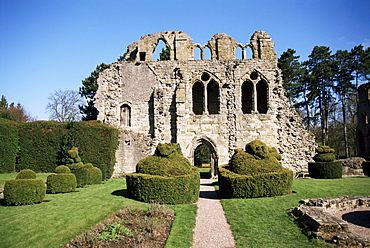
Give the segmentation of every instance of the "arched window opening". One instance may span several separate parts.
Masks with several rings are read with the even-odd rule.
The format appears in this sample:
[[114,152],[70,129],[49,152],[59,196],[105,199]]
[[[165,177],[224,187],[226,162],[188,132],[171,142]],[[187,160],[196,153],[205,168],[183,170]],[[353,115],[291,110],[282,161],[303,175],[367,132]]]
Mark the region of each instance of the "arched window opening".
[[153,52],[152,56],[152,60],[155,61],[171,60],[170,59],[170,52],[164,41],[161,39],[160,39],[156,47]]
[[211,50],[207,45],[203,50],[204,52],[204,58],[202,59],[206,60],[210,60],[212,59]]
[[243,50],[239,45],[236,49],[236,59],[244,59],[243,52]]
[[203,114],[204,110],[204,87],[202,83],[198,81],[194,84],[192,89],[193,105],[193,112],[198,115],[199,115]]
[[262,80],[258,82],[256,86],[257,96],[257,109],[260,114],[266,114],[268,109],[267,98],[267,84]]
[[243,114],[248,114],[252,113],[253,105],[252,106],[253,98],[253,84],[251,81],[247,81],[243,83],[242,88],[242,110]]
[[207,85],[207,101],[208,113],[211,114],[218,114],[219,112],[219,88],[217,84],[214,80],[211,80]]
[[194,60],[201,60],[202,58],[202,53],[201,55],[202,51],[201,48],[197,46],[197,47],[194,48]]
[[252,59],[253,57],[253,52],[251,47],[249,46],[248,45],[245,49],[245,53],[246,55],[245,59]]
[[131,126],[131,109],[129,105],[125,104],[121,106],[120,113],[120,120],[121,126],[127,126],[125,127]]

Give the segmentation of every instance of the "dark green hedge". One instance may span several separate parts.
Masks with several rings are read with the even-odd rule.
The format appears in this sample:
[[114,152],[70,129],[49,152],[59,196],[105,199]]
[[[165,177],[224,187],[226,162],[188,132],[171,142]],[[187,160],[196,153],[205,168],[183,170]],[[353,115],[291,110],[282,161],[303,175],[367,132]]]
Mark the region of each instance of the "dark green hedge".
[[60,173],[56,174],[52,174],[48,175],[47,180],[47,187],[46,192],[49,193],[63,193],[72,192],[76,190],[77,184],[76,177],[74,174],[70,173]]
[[83,167],[81,167],[77,169],[71,169],[71,173],[72,173],[76,176],[77,186],[78,187],[82,187],[88,184],[88,170]]
[[16,160],[19,149],[19,143],[18,139],[19,139],[18,133],[20,124],[16,122],[1,118],[0,119],[0,173],[11,173],[15,171]]
[[59,165],[57,162],[60,146],[64,133],[66,124],[52,121],[38,121],[34,122],[26,123],[20,127],[20,154],[18,166],[17,170],[30,169],[36,172],[53,172],[55,167]]
[[128,193],[129,197],[141,201],[149,203],[172,204],[188,204],[196,202],[199,196],[200,182],[200,174],[197,167],[192,167],[192,173],[185,175],[169,177],[165,177],[156,175],[141,174],[137,173],[127,174],[126,177]]
[[293,173],[290,169],[283,168],[278,172],[264,173],[252,176],[248,175],[243,175],[237,174],[233,172],[228,169],[228,165],[224,165],[219,167],[219,188],[221,197],[226,198],[250,198],[281,195],[288,194],[292,192],[293,179]]
[[370,176],[370,161],[364,161],[362,164],[363,171],[364,175]]
[[309,163],[308,166],[309,176],[313,178],[320,179],[331,179],[342,178],[342,162],[338,161],[333,161],[335,162],[317,162]]
[[4,187],[4,200],[7,205],[29,205],[42,202],[45,197],[46,189],[45,184],[42,179],[37,178],[35,179],[11,179],[6,181]]
[[19,143],[20,149],[19,162],[17,166],[17,170],[27,169],[31,169],[37,172],[53,172],[55,167],[64,163],[62,161],[63,152],[72,148],[72,146],[78,146],[81,159],[86,163],[91,163],[102,170],[103,178],[110,178],[113,172],[115,163],[115,152],[118,146],[118,129],[109,126],[96,121],[82,122],[64,123],[49,121],[38,121],[23,124],[20,128],[19,137]]

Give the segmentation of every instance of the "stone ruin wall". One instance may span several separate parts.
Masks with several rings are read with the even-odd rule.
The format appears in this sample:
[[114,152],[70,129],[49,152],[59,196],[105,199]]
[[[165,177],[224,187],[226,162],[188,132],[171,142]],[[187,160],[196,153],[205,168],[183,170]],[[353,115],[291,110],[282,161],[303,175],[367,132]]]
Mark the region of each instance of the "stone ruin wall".
[[370,83],[366,83],[358,87],[358,94],[359,100],[358,109],[357,113],[358,113],[357,136],[357,147],[358,155],[368,160],[370,159],[370,119],[369,121],[370,115]]
[[[100,74],[98,81],[99,86],[95,104],[99,112],[98,119],[120,129],[120,144],[116,154],[115,174],[134,172],[137,162],[145,156],[152,155],[158,143],[179,142],[185,156],[192,161],[196,147],[201,144],[207,145],[211,150],[213,166],[227,164],[236,147],[243,147],[252,140],[259,139],[269,146],[276,147],[282,156],[282,165],[296,172],[307,170],[307,164],[314,155],[314,137],[307,131],[295,109],[289,104],[282,85],[281,73],[277,66],[274,44],[266,32],[258,31],[253,34],[249,44],[243,45],[238,43],[227,34],[217,34],[203,46],[193,43],[192,39],[184,33],[180,32],[166,32],[143,36],[138,42],[129,45],[124,61],[114,63]],[[159,40],[163,40],[170,51],[170,61],[152,61],[152,54]],[[198,101],[193,92],[197,81],[204,87],[203,111],[195,113],[193,102]],[[251,96],[251,111],[246,113],[243,109],[243,85],[246,81],[251,82],[253,92]],[[204,49],[211,49],[211,60],[194,60],[194,51],[198,47],[202,59]],[[262,87],[266,100],[264,113],[259,113],[259,98],[256,93]],[[253,59],[235,59],[236,47],[242,47],[242,57],[246,58],[246,49],[252,49]],[[216,90],[208,92],[208,85]],[[213,92],[217,92],[216,97]]]

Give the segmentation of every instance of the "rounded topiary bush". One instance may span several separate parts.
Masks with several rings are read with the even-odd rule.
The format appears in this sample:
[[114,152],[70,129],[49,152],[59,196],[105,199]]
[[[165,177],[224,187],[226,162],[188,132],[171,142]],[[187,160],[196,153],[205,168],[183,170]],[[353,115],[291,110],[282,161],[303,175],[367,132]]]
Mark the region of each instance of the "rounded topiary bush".
[[71,173],[73,173],[76,177],[77,183],[77,187],[82,187],[88,184],[88,177],[89,179],[88,171],[87,169],[83,167],[80,167],[76,169],[71,169]]
[[52,174],[48,175],[47,180],[47,187],[46,192],[49,193],[63,193],[72,192],[76,190],[77,184],[76,176],[72,173],[58,173],[56,174]]
[[35,178],[31,179],[11,179],[6,181],[4,187],[4,200],[6,205],[29,205],[42,202],[45,198],[46,190],[45,184],[42,179]]
[[88,180],[87,184],[89,185],[96,184],[100,184],[102,181],[102,172],[99,168],[95,167],[86,168],[87,172],[88,170]]
[[28,169],[24,169],[22,170],[17,174],[16,179],[35,179],[36,177],[36,173],[32,170]]
[[70,168],[64,165],[59,165],[61,166],[57,166],[54,170],[55,173],[69,173],[71,172]]
[[196,202],[199,196],[200,178],[200,174],[198,168],[191,166],[190,162],[183,156],[179,144],[159,144],[153,156],[149,156],[139,161],[137,165],[137,173],[126,174],[127,187],[129,196],[137,200],[150,203],[173,204],[186,204]]
[[157,147],[154,156],[149,156],[139,161],[137,165],[137,173],[164,176],[175,176],[189,174],[192,172],[192,167],[188,159],[183,156],[179,144],[175,143],[162,144],[160,143]]
[[240,148],[235,149],[235,151],[228,165],[220,166],[219,169],[219,177],[220,193],[223,198],[245,198],[269,196],[282,195],[292,193],[293,176],[293,172],[290,170],[282,167],[279,161],[281,157],[275,148],[270,148],[264,143],[258,140],[254,140],[246,145],[245,151]]
[[316,150],[317,154],[313,158],[315,162],[312,162],[308,164],[308,169],[310,177],[318,179],[331,179],[342,178],[342,162],[338,161],[334,161],[335,159],[335,155],[334,152],[336,151],[328,146],[320,146],[316,148]]

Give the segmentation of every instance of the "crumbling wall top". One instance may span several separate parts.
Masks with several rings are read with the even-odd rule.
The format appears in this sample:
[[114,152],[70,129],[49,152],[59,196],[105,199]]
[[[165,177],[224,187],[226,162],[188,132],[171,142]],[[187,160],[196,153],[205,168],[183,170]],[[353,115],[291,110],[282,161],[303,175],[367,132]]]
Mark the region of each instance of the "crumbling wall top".
[[269,35],[264,31],[256,31],[252,36],[249,43],[244,45],[238,42],[228,35],[223,33],[216,33],[205,45],[194,44],[192,38],[182,31],[167,31],[142,36],[138,42],[133,43],[128,46],[127,51],[124,57],[124,61],[152,61],[154,51],[160,40],[164,42],[170,54],[170,60],[194,60],[194,53],[196,48],[200,48],[200,58],[204,60],[204,49],[206,48],[210,49],[211,57],[212,60],[225,60],[236,59],[236,51],[239,46],[242,50],[242,59],[246,59],[246,50],[249,46],[252,51],[252,59],[265,59],[273,61],[276,61],[276,52],[274,49],[274,43]]

